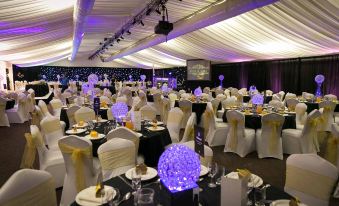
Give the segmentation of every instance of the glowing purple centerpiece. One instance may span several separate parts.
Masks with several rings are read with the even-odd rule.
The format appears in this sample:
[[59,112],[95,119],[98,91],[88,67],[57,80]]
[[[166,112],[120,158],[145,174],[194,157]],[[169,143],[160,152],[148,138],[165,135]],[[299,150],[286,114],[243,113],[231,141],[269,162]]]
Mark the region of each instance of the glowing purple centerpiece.
[[315,80],[316,84],[317,82],[317,87],[316,91],[315,96],[318,97],[322,96],[321,88],[323,81],[324,83],[325,78],[324,76],[320,74],[321,75],[316,75]]
[[200,97],[202,94],[203,93],[201,87],[199,87],[194,90],[194,94],[196,97]]
[[173,193],[190,189],[197,187],[196,181],[198,181],[200,173],[200,162],[198,154],[186,146],[177,144],[175,144],[166,150],[161,156],[159,160],[158,167],[158,174],[162,182],[169,191]]
[[254,94],[256,95],[253,95],[252,99],[252,103],[256,105],[260,105],[264,104],[264,99],[263,95],[259,94]]
[[118,102],[114,104],[113,104],[112,108],[111,106],[112,114],[115,118],[117,121],[122,122],[123,118],[125,118],[127,115],[128,111],[128,107],[126,103],[122,102]]
[[221,89],[223,86],[224,75],[219,75],[220,85]]

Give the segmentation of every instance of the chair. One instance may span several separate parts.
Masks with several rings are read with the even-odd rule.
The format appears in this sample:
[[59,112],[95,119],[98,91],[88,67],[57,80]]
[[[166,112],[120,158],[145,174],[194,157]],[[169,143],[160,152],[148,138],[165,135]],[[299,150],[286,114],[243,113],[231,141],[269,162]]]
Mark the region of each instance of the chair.
[[280,95],[281,94],[273,94],[272,98],[273,99],[271,100],[282,101]]
[[304,99],[309,100],[314,99],[314,94],[309,93],[305,92],[302,92],[302,96]]
[[231,95],[230,90],[229,89],[225,89],[224,94],[227,96],[225,97],[230,97]]
[[232,107],[237,105],[237,98],[234,96],[232,96],[228,98],[222,102],[222,106],[224,109],[228,109]]
[[338,176],[338,171],[336,167],[316,154],[293,154],[288,157],[286,163],[286,178],[284,190],[289,194],[293,196],[298,198],[301,202],[309,206],[328,206],[331,193],[337,180]]
[[109,97],[105,96],[100,96],[100,102],[105,102],[107,104],[111,104],[111,101]]
[[286,104],[287,107],[289,111],[295,111],[295,108],[296,106],[299,102],[300,101],[294,98],[289,98],[291,99],[287,99],[285,100]]
[[284,103],[278,100],[272,100],[269,102],[269,106],[271,106],[278,110],[285,109]]
[[295,106],[296,118],[296,128],[299,129],[303,129],[304,125],[306,121],[307,115],[307,105],[304,103],[299,103]]
[[119,127],[109,132],[106,137],[107,141],[108,141],[115,138],[119,138],[126,139],[132,141],[135,145],[136,155],[138,155],[139,145],[139,141],[142,134],[140,133],[135,132],[125,127]]
[[53,116],[61,118],[60,117],[61,110],[62,106],[62,103],[60,99],[55,99],[51,100],[49,104],[51,105],[53,112]]
[[171,103],[171,108],[173,108],[175,104],[175,100],[179,99],[178,98],[178,96],[174,93],[170,93],[168,96],[169,99]]
[[225,145],[228,129],[228,124],[223,122],[216,122],[216,120],[213,113],[212,105],[211,103],[207,103],[206,109],[202,116],[202,124],[204,128],[205,132],[205,140],[208,144],[211,147],[216,146]]
[[63,158],[60,150],[50,149],[46,147],[41,133],[39,129],[36,125],[31,125],[30,128],[31,133],[26,133],[25,136],[26,140],[26,144],[23,157],[20,168],[33,168],[33,164],[35,159],[36,150],[38,152],[39,160],[39,169],[50,173],[54,177],[55,183],[55,187],[58,188],[63,186],[63,184],[65,173],[65,166]]
[[35,109],[35,104],[36,104],[33,96],[35,95],[30,93],[27,95],[27,101],[28,101],[27,105],[28,109],[28,112],[32,113]]
[[192,112],[192,102],[188,100],[182,100],[180,101],[179,102],[179,107],[182,111],[183,113],[183,117],[181,121],[181,128],[185,128],[187,122],[189,117],[191,116]]
[[184,132],[183,137],[180,141],[182,143],[187,142],[193,140],[194,140],[194,125],[196,124],[197,118],[196,113],[193,112],[188,120],[188,121],[185,128]]
[[72,106],[66,110],[66,112],[69,122],[69,128],[70,128],[74,127],[72,126],[76,124],[75,117],[75,112],[81,108],[82,107],[78,106],[74,105],[75,106]]
[[336,103],[331,101],[324,101],[319,103],[319,111],[321,112],[321,116],[319,120],[320,120],[318,126],[318,131],[331,131],[331,126],[333,122],[334,124],[334,112],[336,105]]
[[5,111],[7,101],[3,98],[0,97],[0,126],[5,126],[10,127],[10,123],[9,122],[8,117]]
[[139,111],[141,107],[145,106],[146,104],[147,106],[147,101],[145,92],[144,92],[141,90],[140,89],[139,96],[139,100],[135,106],[134,105],[134,110],[137,111]]
[[47,106],[45,102],[41,100],[39,100],[38,105],[44,117],[48,116],[52,116],[49,111]]
[[154,102],[149,102],[148,104],[154,108],[156,112],[157,115],[161,115],[162,111],[162,102],[161,95],[160,93],[157,93],[153,94],[153,96]]
[[84,121],[87,122],[93,120],[95,120],[95,113],[93,109],[86,107],[81,107],[81,108],[76,111],[75,110],[74,117],[76,122],[79,123],[80,121]]
[[22,93],[18,93],[20,94],[17,94],[17,100],[18,104],[14,108],[7,110],[6,111],[7,116],[10,123],[23,123],[29,120],[29,113],[27,109],[28,102],[27,99],[26,95]]
[[113,138],[101,145],[98,149],[98,155],[101,166],[102,167],[103,179],[105,181],[119,175],[123,174],[130,169],[135,167],[136,161],[136,155],[135,144],[131,141],[126,139],[118,138]]
[[284,100],[285,92],[283,91],[281,91],[278,93],[281,101],[283,101]]
[[167,98],[163,98],[162,101],[162,107],[161,120],[165,123],[163,124],[167,124],[168,115],[170,108],[171,110],[170,100]]
[[204,87],[203,92],[203,93],[208,94],[210,93],[210,87]]
[[224,94],[218,94],[216,97],[216,99],[220,100],[221,103],[223,101],[226,100],[227,96]]
[[240,157],[244,157],[249,153],[255,150],[255,131],[256,130],[252,129],[245,128],[245,116],[241,112],[234,110],[229,110],[226,114],[227,119],[229,127],[229,129],[227,135],[226,143],[225,145],[224,152],[232,152],[238,154]]
[[216,98],[211,101],[211,102],[213,110],[214,115],[216,116],[217,110],[220,103],[220,100]]
[[144,106],[140,108],[141,116],[142,119],[147,120],[152,120],[156,119],[156,110],[151,106],[147,104],[147,105]]
[[64,160],[66,169],[66,173],[64,181],[60,205],[69,205],[73,202],[75,198],[77,193],[86,188],[93,185],[96,185],[98,175],[101,171],[100,165],[98,161],[93,161],[92,152],[92,144],[90,140],[76,136],[71,136],[64,137],[58,141],[59,148],[62,153]]
[[37,206],[47,206],[45,205],[53,206],[57,206],[57,201],[55,189],[55,184],[52,176],[48,172],[30,169],[22,169],[15,172],[5,183],[1,188],[0,193],[0,205],[7,206],[14,205]]
[[46,117],[45,117],[41,120],[40,125],[42,131],[45,137],[46,143],[47,144],[49,149],[57,149],[58,147],[58,140],[64,136],[64,132],[61,124],[58,118],[52,116],[48,116]]
[[181,126],[181,124],[184,114],[181,110],[180,108],[176,107],[174,108],[172,108],[169,112],[167,122],[167,128],[169,131],[170,136],[173,143],[175,143],[179,142],[179,137]]
[[264,115],[262,118],[262,129],[258,129],[256,132],[256,145],[259,159],[260,158],[271,157],[283,160],[283,152],[281,134],[282,127],[285,119],[284,116],[274,113],[269,113],[271,114]]
[[85,97],[79,96],[78,96],[74,98],[74,104],[76,104],[78,106],[82,106],[85,102]]
[[[204,146],[204,157],[200,156],[200,160],[201,164],[207,167],[208,167],[209,163],[211,163],[213,159],[213,151],[209,146],[205,145]],[[188,147],[194,151],[195,151],[194,147],[195,142],[193,141],[187,141],[189,142],[180,143]]]
[[215,95],[217,96],[219,94],[224,94],[224,90],[222,88],[218,87],[215,89]]
[[321,114],[318,110],[313,110],[312,112],[308,114],[305,124],[302,130],[298,129],[284,129],[282,132],[282,136],[283,152],[286,154],[290,154],[313,153],[317,153],[319,150],[319,145],[317,135],[317,121]]
[[238,93],[242,95],[246,95],[247,93],[247,88],[242,88],[240,89],[239,89]]
[[273,95],[273,91],[271,90],[266,90],[266,96],[272,96]]
[[292,93],[290,93],[288,92],[285,96],[285,101],[289,99],[296,99],[297,98],[296,94]]

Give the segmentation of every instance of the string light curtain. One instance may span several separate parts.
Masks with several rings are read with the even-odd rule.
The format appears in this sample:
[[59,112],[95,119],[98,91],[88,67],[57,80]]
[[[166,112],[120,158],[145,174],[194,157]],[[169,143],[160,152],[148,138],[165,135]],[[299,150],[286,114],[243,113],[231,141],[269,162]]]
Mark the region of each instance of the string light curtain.
[[173,65],[182,66],[185,59],[207,59],[216,62],[240,62],[245,61],[289,58],[311,56],[315,56],[335,53],[339,53],[339,28],[338,24],[339,14],[339,1],[333,0],[326,0],[322,1],[314,0],[284,0],[243,14],[182,36],[172,40],[144,50],[117,60],[121,63],[136,62],[146,65],[155,62],[156,67],[172,67]]

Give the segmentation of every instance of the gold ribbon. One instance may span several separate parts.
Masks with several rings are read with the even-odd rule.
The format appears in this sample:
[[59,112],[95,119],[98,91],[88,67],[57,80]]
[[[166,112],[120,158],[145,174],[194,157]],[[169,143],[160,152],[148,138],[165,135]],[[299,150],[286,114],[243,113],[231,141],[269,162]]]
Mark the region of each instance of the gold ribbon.
[[205,166],[208,167],[208,164],[212,162],[212,160],[213,156],[206,156],[205,154],[205,157],[200,156],[200,163]]
[[163,102],[163,121],[165,121],[166,122],[168,117],[168,113],[170,109],[170,102],[166,101],[167,102]]
[[76,183],[76,187],[78,192],[79,192],[85,188],[86,188],[86,179],[84,175],[84,158],[87,158],[92,159],[92,147],[82,148],[73,147],[65,144],[59,143],[59,147],[62,153],[69,154],[71,154],[72,163],[73,163],[75,169]]
[[127,147],[129,148],[123,148],[105,152],[101,153],[98,154],[99,159],[103,170],[112,170],[121,167],[135,164],[135,150],[131,150],[131,147]]
[[20,168],[33,168],[33,165],[35,161],[36,153],[36,146],[34,143],[32,135],[29,133],[25,133],[26,144],[24,150],[23,156],[21,161]]
[[328,116],[331,111],[332,107],[330,106],[324,106],[323,108],[323,112],[320,118],[319,119],[322,123],[323,126],[327,125],[329,119]]
[[268,124],[272,129],[270,138],[269,143],[269,151],[272,155],[272,153],[276,153],[278,149],[278,139],[279,137],[277,135],[278,129],[281,125],[282,124],[278,121],[266,121]]
[[242,121],[240,120],[234,119],[230,121],[232,133],[231,134],[230,141],[228,143],[228,149],[229,147],[232,151],[236,151],[237,146],[238,142],[237,130],[238,126],[238,124]]
[[203,115],[204,120],[203,123],[205,137],[207,137],[207,135],[209,131],[209,126],[211,121],[214,121],[214,115],[213,111],[208,108],[207,107]]
[[179,104],[179,108],[183,111],[184,114],[190,114],[191,112],[191,106],[186,105],[182,106],[184,105],[180,106]]
[[[308,194],[316,198],[328,201],[328,199],[331,195],[332,190],[336,180],[331,178],[314,172],[290,165],[287,165],[286,170],[286,180],[285,187]],[[316,180],[318,181],[313,181]]]
[[317,131],[318,119],[320,120],[320,118],[315,118],[313,119],[308,120],[308,122],[310,126],[310,132],[308,136],[309,136],[309,141],[312,142],[316,149],[316,151],[319,151],[319,144],[317,136]]
[[339,137],[335,137],[333,134],[331,134],[328,140],[327,145],[325,156],[326,161],[327,160],[336,166],[337,166],[338,150],[339,141]]
[[12,198],[3,203],[2,202],[2,206],[9,206],[28,205],[40,206],[53,205],[57,205],[56,195],[55,190],[55,183],[52,177],[44,182],[41,183],[33,187],[19,195]]

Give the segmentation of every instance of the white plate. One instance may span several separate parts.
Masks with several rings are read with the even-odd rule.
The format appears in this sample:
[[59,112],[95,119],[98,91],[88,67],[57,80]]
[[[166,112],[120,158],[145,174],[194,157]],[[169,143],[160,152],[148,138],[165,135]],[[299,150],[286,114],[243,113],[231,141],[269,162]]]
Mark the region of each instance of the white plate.
[[148,130],[153,131],[160,131],[165,129],[165,127],[157,126],[159,127],[154,128],[156,127],[147,127]]
[[88,126],[88,124],[87,123],[83,123],[83,124],[84,125],[80,126],[77,124],[73,125],[78,128],[83,128]]
[[[263,183],[263,182],[262,178],[254,174],[251,174],[251,177],[249,182],[248,183],[248,187],[253,187],[257,188],[261,186]],[[232,172],[228,174],[225,176],[229,178],[238,179],[239,177],[237,172]]]
[[85,137],[91,140],[96,140],[101,139],[105,137],[105,135],[103,134],[98,133],[98,137],[91,137],[90,134],[86,135]]
[[[97,198],[95,196],[95,190],[96,186],[92,186],[83,190],[78,193],[75,199],[77,203],[77,204],[85,206],[93,206],[102,205],[102,201],[101,197]],[[105,196],[106,196],[108,190],[114,191],[113,192],[112,198],[113,200],[116,195],[116,192],[113,187],[106,185],[104,186],[105,192]],[[108,198],[104,197],[103,199],[105,200]],[[106,203],[106,202],[107,201],[103,202]]]
[[209,171],[209,169],[203,165],[201,165],[200,177],[203,176],[207,175]]
[[69,134],[78,134],[83,133],[87,130],[85,129],[77,129],[76,133],[75,131],[74,133],[73,129],[69,130],[68,130],[64,133]]
[[101,110],[108,110],[110,108],[106,107],[108,108],[104,107],[100,107]]
[[[164,123],[160,121],[159,122],[158,120],[157,125],[163,125]],[[154,123],[151,122],[150,124],[152,125]]]
[[[99,123],[103,123],[109,121],[106,119],[101,119],[100,118]],[[92,120],[93,124],[94,123],[98,122],[96,120]]]
[[[149,180],[157,176],[157,170],[153,169],[155,168],[147,167],[147,171],[145,175],[141,175],[141,181],[144,181]],[[126,178],[130,180],[132,179],[132,171],[135,171],[135,168],[132,168],[128,170],[125,174]]]
[[[289,206],[289,204],[290,200],[275,200],[277,201],[273,201],[270,205],[271,206]],[[300,206],[308,206],[302,203],[297,204]]]

